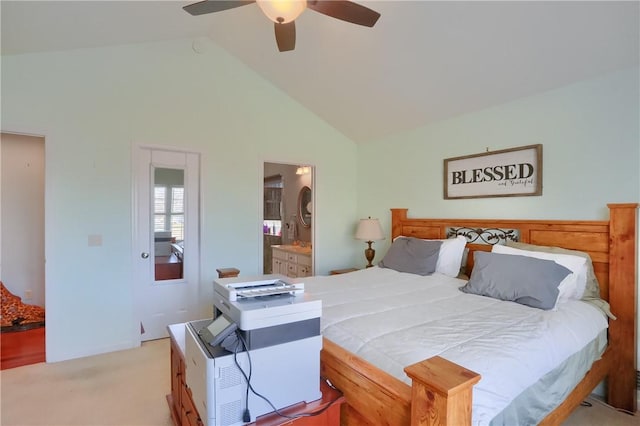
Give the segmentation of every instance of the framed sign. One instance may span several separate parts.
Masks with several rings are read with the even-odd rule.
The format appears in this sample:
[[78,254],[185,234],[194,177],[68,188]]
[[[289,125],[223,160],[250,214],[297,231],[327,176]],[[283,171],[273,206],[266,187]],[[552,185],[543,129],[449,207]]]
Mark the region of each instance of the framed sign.
[[542,194],[542,145],[538,144],[447,159],[444,160],[444,199],[450,199],[492,197],[525,196],[538,196]]

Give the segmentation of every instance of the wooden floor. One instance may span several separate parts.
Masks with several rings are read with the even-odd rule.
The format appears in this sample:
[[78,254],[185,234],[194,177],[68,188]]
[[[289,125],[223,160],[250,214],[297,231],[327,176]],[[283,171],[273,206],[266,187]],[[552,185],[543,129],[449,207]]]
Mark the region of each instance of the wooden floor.
[[43,362],[45,361],[45,327],[41,327],[30,330],[10,332],[4,332],[0,334],[0,369],[4,370],[21,366]]

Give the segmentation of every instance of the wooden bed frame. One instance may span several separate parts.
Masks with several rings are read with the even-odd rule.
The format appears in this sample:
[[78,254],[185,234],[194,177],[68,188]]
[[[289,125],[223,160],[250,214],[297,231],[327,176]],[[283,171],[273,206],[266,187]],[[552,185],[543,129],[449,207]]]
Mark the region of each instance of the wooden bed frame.
[[[603,221],[425,219],[407,218],[407,209],[392,209],[392,238],[400,235],[437,239],[446,238],[446,227],[488,228],[514,228],[520,231],[520,242],[584,251],[590,254],[600,286],[601,297],[609,302],[617,320],[609,322],[609,344],[601,359],[597,361],[583,379],[562,403],[542,421],[544,425],[559,425],[603,379],[608,378],[608,401],[611,405],[632,412],[636,412],[636,351],[637,215],[638,204],[609,204],[610,219]],[[412,387],[395,378],[325,338],[321,358],[321,373],[343,392],[347,402],[342,408],[341,421],[343,425],[373,424],[378,425],[437,425],[458,426],[471,424],[472,386],[482,378],[478,374],[437,356],[406,367],[405,372],[412,380]],[[474,250],[491,250],[491,245],[467,244],[469,250],[467,272],[471,272]]]

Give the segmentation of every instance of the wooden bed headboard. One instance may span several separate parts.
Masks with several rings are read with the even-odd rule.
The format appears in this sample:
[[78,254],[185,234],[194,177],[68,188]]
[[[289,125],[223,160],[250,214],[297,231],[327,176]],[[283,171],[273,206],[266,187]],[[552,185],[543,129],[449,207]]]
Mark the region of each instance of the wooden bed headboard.
[[[615,364],[621,373],[616,375],[624,383],[609,383],[609,395],[627,395],[623,398],[633,398],[633,401],[608,401],[615,406],[635,406],[635,392],[611,392],[611,387],[621,386],[628,390],[635,388],[636,362],[636,309],[637,257],[636,244],[638,203],[609,204],[610,220],[593,221],[567,220],[447,219],[410,218],[407,215],[408,209],[392,209],[392,238],[399,236],[409,236],[418,238],[441,239],[450,237],[450,228],[480,229],[516,229],[519,233],[518,241],[531,244],[561,247],[585,252],[590,255],[600,287],[601,297],[610,303],[612,311],[618,320],[610,321],[609,338],[612,347],[616,348]],[[478,250],[490,251],[492,246],[487,244],[468,243],[467,271],[469,275],[473,265],[473,251]]]

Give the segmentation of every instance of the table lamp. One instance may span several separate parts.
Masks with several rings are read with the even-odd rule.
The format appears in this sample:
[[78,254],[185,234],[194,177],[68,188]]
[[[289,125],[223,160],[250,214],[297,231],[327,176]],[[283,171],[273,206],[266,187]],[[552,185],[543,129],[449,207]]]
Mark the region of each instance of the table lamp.
[[373,241],[385,239],[381,226],[378,219],[373,219],[370,217],[367,219],[360,219],[355,236],[356,239],[366,241],[369,247],[365,251],[365,257],[369,263],[365,267],[367,268],[374,266],[372,263],[375,255],[375,251],[371,246]]

